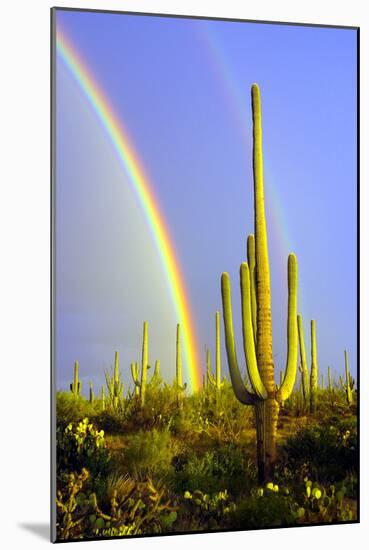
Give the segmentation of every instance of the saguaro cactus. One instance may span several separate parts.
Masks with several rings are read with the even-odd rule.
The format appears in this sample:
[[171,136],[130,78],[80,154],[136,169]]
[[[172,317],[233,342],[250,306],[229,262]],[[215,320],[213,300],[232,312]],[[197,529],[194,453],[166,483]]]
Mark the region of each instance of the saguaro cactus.
[[309,397],[309,376],[306,357],[306,351],[305,344],[304,331],[302,319],[301,315],[297,315],[298,331],[299,338],[300,360],[300,369],[302,381],[302,389],[305,403],[306,405]]
[[208,383],[207,374],[203,374],[203,382],[202,387],[204,391],[207,391],[208,387]]
[[176,377],[175,386],[178,393],[178,399],[180,394],[186,390],[187,384],[183,383],[182,366],[181,348],[180,331],[180,324],[177,324],[176,339]]
[[70,389],[75,398],[78,398],[80,395],[82,386],[78,376],[79,372],[79,365],[78,361],[75,361],[74,368],[74,379],[73,383],[70,384]]
[[[131,373],[135,388],[135,396],[140,398],[140,404],[142,408],[145,405],[146,397],[146,391],[148,383],[147,376],[147,370],[151,368],[148,362],[148,324],[145,320],[143,330],[143,336],[142,355],[141,370],[138,362],[131,362]],[[156,360],[153,374],[149,384],[161,384],[160,369],[160,360]]]
[[311,359],[310,382],[310,413],[316,413],[317,403],[318,377],[318,366],[317,362],[316,341],[316,325],[315,320],[311,320]]
[[147,321],[144,321],[143,330],[143,337],[142,354],[141,373],[140,392],[141,404],[142,408],[145,404],[146,392],[147,377],[148,361],[148,325]]
[[155,383],[153,384],[157,383],[157,384],[161,382],[160,371],[160,364],[161,366],[160,360],[156,360],[155,363],[154,372],[151,379],[150,384]]
[[344,384],[346,394],[346,398],[348,405],[351,405],[353,400],[352,392],[354,385],[354,381],[352,377],[349,372],[348,358],[348,354],[346,350],[344,351],[345,361],[345,369],[346,381],[345,386]]
[[234,393],[241,403],[254,406],[257,432],[257,449],[259,480],[263,481],[273,475],[273,468],[276,458],[276,441],[277,425],[280,403],[287,399],[293,391],[297,368],[297,261],[294,253],[288,256],[288,315],[287,330],[288,354],[285,374],[282,385],[277,390],[274,378],[274,365],[272,349],[272,327],[270,281],[266,225],[264,203],[262,151],[261,105],[259,87],[255,84],[251,88],[253,119],[253,138],[254,142],[253,155],[254,187],[255,259],[256,336],[254,332],[252,317],[252,276],[247,263],[241,263],[240,271],[243,341],[248,373],[253,392],[248,391],[242,379],[237,361],[233,326],[230,281],[228,273],[223,273],[221,280],[223,311],[228,364]]
[[115,353],[114,367],[113,374],[111,377],[108,372],[105,372],[105,377],[107,386],[109,393],[109,399],[113,410],[117,411],[121,408],[122,404],[123,392],[124,388],[124,384],[119,371],[119,355],[117,350]]
[[207,375],[209,383],[216,389],[217,393],[219,393],[221,389],[224,385],[224,381],[221,380],[221,373],[220,350],[220,315],[218,311],[216,313],[216,367],[215,378],[211,372],[211,364],[210,351],[211,350],[207,349]]
[[[140,397],[140,405],[142,408],[145,404],[146,399],[147,379],[147,370],[151,367],[148,363],[148,322],[144,320],[143,327],[143,339],[142,350],[141,369],[140,373],[139,363],[131,363],[131,372],[133,380],[135,384],[135,395]],[[153,379],[157,376],[159,376],[160,370],[160,361],[156,361],[155,370],[153,377]]]
[[329,393],[331,393],[333,389],[332,379],[330,366],[329,365],[327,370],[328,372],[327,380],[328,378],[328,389]]
[[102,386],[101,389],[101,402],[102,410],[104,411],[106,407],[105,398],[105,393],[104,386]]
[[94,402],[94,397],[95,397],[94,395],[92,383],[90,380],[89,397],[89,402],[92,403]]

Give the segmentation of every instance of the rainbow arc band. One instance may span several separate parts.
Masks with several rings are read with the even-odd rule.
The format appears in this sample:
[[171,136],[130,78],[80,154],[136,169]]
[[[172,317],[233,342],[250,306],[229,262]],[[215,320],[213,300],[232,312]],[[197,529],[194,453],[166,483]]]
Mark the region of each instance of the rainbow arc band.
[[[64,32],[58,27],[56,34],[56,43],[58,55],[68,68],[97,116],[112,144],[128,176],[141,205],[147,220],[161,260],[170,291],[172,300],[182,329],[185,363],[189,379],[188,386],[191,391],[197,391],[201,386],[202,375],[194,322],[184,280],[171,238],[157,200],[154,195],[148,178],[141,162],[129,139],[127,132],[122,122],[112,108],[107,97],[102,88],[96,81],[89,70],[87,65]],[[175,326],[172,333],[175,339]]]

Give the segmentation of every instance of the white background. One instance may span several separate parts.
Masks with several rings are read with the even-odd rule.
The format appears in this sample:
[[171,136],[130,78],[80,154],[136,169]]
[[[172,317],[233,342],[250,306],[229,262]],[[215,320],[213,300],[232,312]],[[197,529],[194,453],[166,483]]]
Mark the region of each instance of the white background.
[[[54,4],[47,0],[2,0],[0,15],[0,303],[0,340],[1,376],[0,407],[0,543],[3,548],[37,548],[48,543],[49,497],[49,171],[49,9]],[[365,12],[365,0],[304,0],[258,0],[250,3],[245,0],[190,0],[82,1],[67,0],[66,6],[271,20],[351,25],[361,27],[361,210],[362,214],[361,245],[362,314],[361,319],[361,392],[362,396],[361,427],[361,494],[362,524],[356,525],[205,535],[96,542],[99,548],[125,547],[158,549],[194,547],[231,545],[235,548],[273,545],[274,550],[292,545],[302,549],[327,546],[341,549],[366,547],[369,539],[369,495],[368,412],[369,390],[367,369],[368,349],[368,268],[367,253],[368,211],[368,42],[369,18]],[[343,249],[342,262],[346,261]]]

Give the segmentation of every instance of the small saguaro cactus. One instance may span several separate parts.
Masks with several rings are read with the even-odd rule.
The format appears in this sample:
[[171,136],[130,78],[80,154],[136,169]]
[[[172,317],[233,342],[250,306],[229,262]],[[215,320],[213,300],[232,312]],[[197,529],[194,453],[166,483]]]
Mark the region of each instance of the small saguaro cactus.
[[187,383],[183,383],[182,366],[181,348],[180,331],[180,324],[177,324],[176,337],[176,373],[175,387],[179,398],[181,392],[184,392],[187,386]]
[[203,382],[202,387],[204,391],[207,391],[208,387],[208,383],[207,374],[203,374]]
[[141,371],[140,394],[140,399],[142,408],[145,404],[146,395],[147,373],[147,369],[149,368],[148,363],[148,322],[144,320],[143,329],[143,337],[142,354]]
[[325,384],[324,375],[322,372],[321,377],[321,382],[320,389],[323,390],[325,389]]
[[118,411],[122,406],[123,392],[124,388],[124,384],[119,371],[119,355],[118,351],[115,352],[114,369],[111,377],[107,371],[105,373],[106,384],[109,392],[109,400],[112,407],[114,411]]
[[[138,363],[131,363],[131,372],[132,376],[135,386],[135,393],[136,397],[140,396],[140,406],[144,407],[146,399],[147,379],[147,370],[151,367],[148,363],[148,322],[144,320],[143,327],[143,340],[142,349],[141,370]],[[156,362],[155,371],[153,377],[159,376],[160,368],[160,363]]]
[[[276,444],[277,424],[280,404],[291,395],[295,381],[297,368],[297,261],[294,253],[288,256],[288,314],[287,331],[288,353],[285,375],[281,387],[277,388],[274,379],[274,363],[272,347],[272,327],[270,281],[263,183],[261,109],[260,90],[254,83],[251,90],[253,121],[253,139],[254,205],[255,245],[253,253],[253,237],[249,238],[248,259],[251,269],[251,276],[248,263],[241,263],[240,271],[243,340],[247,369],[253,392],[248,390],[242,379],[237,360],[233,327],[230,280],[228,273],[222,273],[221,284],[227,358],[234,393],[241,403],[254,406],[257,432],[257,453],[259,480],[272,479],[274,466],[276,459]],[[255,283],[255,301],[252,295]]]
[[78,361],[75,361],[74,368],[74,379],[73,383],[70,384],[70,389],[75,398],[78,398],[80,395],[82,386],[78,376],[79,372],[79,365]]
[[220,349],[220,315],[218,311],[216,313],[216,367],[215,378],[211,372],[211,362],[210,351],[211,350],[207,349],[207,373],[208,381],[216,390],[218,394],[224,385],[224,381],[221,380],[221,372]]
[[331,393],[333,389],[332,379],[330,366],[329,365],[327,371],[328,387],[328,391]]
[[304,333],[303,323],[301,315],[297,315],[298,331],[299,338],[300,360],[300,364],[299,369],[301,373],[302,383],[302,389],[305,403],[306,405],[309,398],[309,376],[306,357],[306,353]]
[[160,360],[156,360],[153,374],[150,381],[147,380],[147,370],[151,368],[148,362],[148,326],[146,320],[144,323],[143,336],[142,357],[141,370],[138,362],[131,362],[131,373],[135,388],[135,396],[137,400],[139,397],[140,406],[144,406],[146,398],[146,393],[147,385],[161,384],[160,369]]
[[318,377],[317,351],[316,350],[316,325],[315,320],[311,320],[311,359],[310,382],[310,413],[316,413],[317,403]]
[[101,389],[101,406],[103,411],[104,411],[106,407],[105,398],[105,393],[104,386],[102,386]]
[[160,360],[156,360],[155,363],[154,372],[151,379],[150,384],[158,384],[161,382],[160,371],[160,367],[161,365]]
[[89,394],[89,402],[92,403],[94,402],[94,398],[95,398],[93,390],[92,382],[90,380],[89,385],[90,383]]
[[349,371],[348,358],[348,353],[345,349],[344,353],[345,359],[345,370],[346,382],[344,386],[346,394],[346,398],[348,406],[349,405],[351,405],[353,400],[352,392],[354,385],[354,381]]

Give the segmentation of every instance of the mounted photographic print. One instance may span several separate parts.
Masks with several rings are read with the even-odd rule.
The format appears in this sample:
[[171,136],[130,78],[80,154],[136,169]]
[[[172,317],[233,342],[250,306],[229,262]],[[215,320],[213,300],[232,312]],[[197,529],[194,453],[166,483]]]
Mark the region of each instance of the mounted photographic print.
[[113,538],[338,524],[358,521],[358,235],[358,28],[260,22],[59,8],[52,9],[52,521],[52,539],[58,542]]

